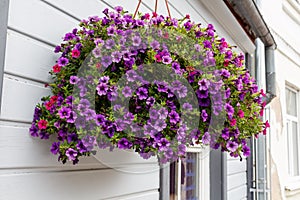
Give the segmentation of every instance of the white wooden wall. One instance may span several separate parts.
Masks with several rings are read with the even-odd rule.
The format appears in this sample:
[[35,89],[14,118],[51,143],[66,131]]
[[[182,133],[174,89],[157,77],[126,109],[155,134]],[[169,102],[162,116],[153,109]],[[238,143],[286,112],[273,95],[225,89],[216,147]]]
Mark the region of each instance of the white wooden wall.
[[[53,52],[54,46],[60,43],[64,34],[76,27],[80,19],[93,15],[102,15],[102,10],[107,7],[114,7],[121,4],[126,10],[133,12],[138,0],[117,1],[113,0],[10,0],[4,79],[2,102],[2,109],[0,117],[0,200],[45,200],[49,199],[68,200],[85,199],[89,200],[98,199],[154,200],[159,199],[159,172],[156,159],[144,160],[134,153],[121,151],[117,151],[112,154],[108,152],[98,152],[99,156],[83,159],[77,167],[70,164],[63,165],[57,162],[56,157],[49,152],[51,141],[43,141],[30,137],[28,131],[35,106],[42,96],[49,94],[49,90],[44,88],[44,83],[49,81],[48,72],[54,64],[57,57]],[[170,5],[172,16],[180,18],[189,13],[193,20],[202,24],[213,23],[220,34],[228,39],[231,44],[236,43],[232,40],[234,32],[228,33],[224,24],[219,24],[223,21],[217,20],[199,0],[184,1],[180,0],[171,0]],[[230,184],[230,191],[234,192],[238,188],[232,183],[243,181],[244,165],[241,165],[240,173],[233,172],[230,166],[236,161],[228,161],[228,171]],[[140,12],[150,12],[154,5],[154,0],[144,0],[140,8]],[[167,14],[163,1],[159,1],[159,13]]]
[[228,154],[227,156],[227,199],[230,200],[246,200],[247,198],[247,163],[245,157],[242,162],[237,158],[231,158]]

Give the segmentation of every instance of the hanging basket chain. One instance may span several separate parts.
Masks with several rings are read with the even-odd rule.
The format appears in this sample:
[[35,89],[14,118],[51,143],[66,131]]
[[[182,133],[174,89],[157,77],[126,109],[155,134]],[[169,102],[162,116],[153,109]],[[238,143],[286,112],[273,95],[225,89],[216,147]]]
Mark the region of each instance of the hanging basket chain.
[[139,0],[139,2],[136,9],[134,14],[133,17],[134,19],[139,9],[140,5],[142,1],[143,0]]
[[166,6],[170,20],[171,20],[171,16],[169,7],[168,2],[168,0],[165,0]]
[[[137,14],[142,1],[143,0],[139,0],[139,1],[134,14],[133,17],[134,18],[135,18]],[[171,20],[171,14],[168,3],[168,0],[165,0],[166,7],[168,12],[169,17]],[[158,4],[158,0],[155,0],[155,8],[154,12],[157,13]]]

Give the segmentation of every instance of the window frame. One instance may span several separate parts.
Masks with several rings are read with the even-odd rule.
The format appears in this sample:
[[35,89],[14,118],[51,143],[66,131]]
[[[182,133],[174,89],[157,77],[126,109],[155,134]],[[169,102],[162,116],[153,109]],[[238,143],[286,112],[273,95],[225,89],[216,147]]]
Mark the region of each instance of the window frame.
[[[287,141],[288,167],[287,165],[288,173],[290,179],[299,180],[300,180],[300,147],[299,120],[299,113],[300,115],[299,108],[299,90],[291,86],[287,85],[285,87],[285,93],[287,89],[295,93],[296,95],[296,116],[289,115],[286,108],[287,106],[287,101],[286,103],[286,107],[285,106],[286,111],[285,114],[286,118],[285,123],[285,128]],[[293,145],[292,141],[293,141],[292,131],[288,131],[291,130],[292,130],[292,124],[294,121],[297,125],[297,147],[298,153],[297,151],[298,157],[298,175],[292,175],[292,174],[294,171],[294,160],[289,158],[294,157],[293,153]],[[285,94],[285,102],[286,100],[286,92]]]
[[[208,147],[203,147],[199,145],[191,147],[188,147],[186,152],[189,153],[197,153],[197,162],[198,168],[196,173],[197,175],[197,185],[200,187],[196,189],[199,191],[199,199],[209,199],[210,197],[210,191],[209,178],[210,180],[209,174],[210,176],[209,169],[209,160],[210,148]],[[176,195],[177,196],[176,200],[181,200],[181,165],[182,161],[179,159],[177,163],[177,167],[176,174],[177,172]],[[169,173],[169,168],[164,172],[165,173]],[[170,185],[166,186],[167,185],[163,185],[163,187],[170,187]],[[160,188],[163,190],[164,191],[164,188]],[[170,190],[165,190],[165,191],[169,191]],[[164,194],[165,198],[167,197]]]

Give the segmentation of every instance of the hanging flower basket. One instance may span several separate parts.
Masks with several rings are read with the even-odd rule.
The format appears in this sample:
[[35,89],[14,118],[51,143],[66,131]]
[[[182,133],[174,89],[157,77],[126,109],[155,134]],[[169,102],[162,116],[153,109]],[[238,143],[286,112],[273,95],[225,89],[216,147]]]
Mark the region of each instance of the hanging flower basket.
[[265,131],[269,124],[261,121],[265,104],[262,100],[264,93],[259,90],[254,80],[244,66],[244,55],[236,54],[224,38],[217,38],[213,25],[203,27],[191,21],[188,15],[183,19],[178,20],[173,18],[161,16],[155,13],[142,15],[135,19],[120,7],[116,7],[114,11],[104,10],[105,18],[91,17],[87,20],[81,20],[80,29],[75,29],[64,36],[63,43],[55,48],[55,53],[62,53],[50,73],[54,80],[49,85],[54,95],[41,98],[43,102],[36,106],[30,132],[32,136],[47,140],[51,135],[57,140],[52,144],[51,153],[59,155],[59,160],[64,163],[68,160],[76,164],[81,156],[88,156],[96,152],[96,148],[107,148],[132,149],[146,159],[152,156],[157,156],[162,163],[176,160],[185,155],[186,147],[197,144],[208,145],[215,149],[220,148],[235,157],[249,155],[250,151],[246,144],[246,139]]

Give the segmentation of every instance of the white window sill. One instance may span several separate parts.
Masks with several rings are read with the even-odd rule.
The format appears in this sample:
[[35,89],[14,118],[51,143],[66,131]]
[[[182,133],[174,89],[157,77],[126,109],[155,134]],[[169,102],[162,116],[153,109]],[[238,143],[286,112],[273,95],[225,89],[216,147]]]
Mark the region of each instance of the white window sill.
[[300,190],[300,179],[298,176],[296,180],[292,180],[287,183],[286,182],[285,189],[285,190],[293,192],[292,191]]

